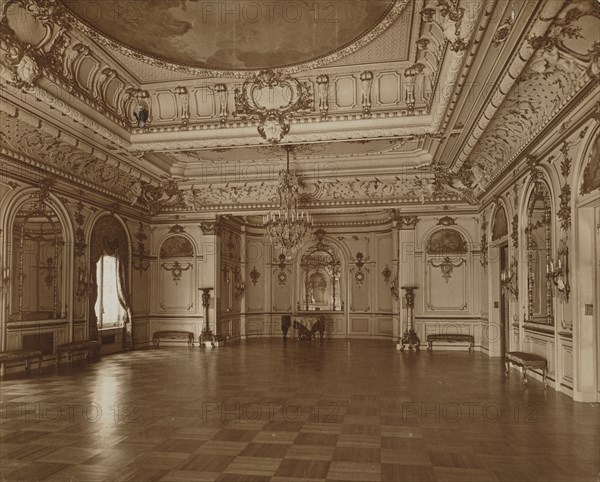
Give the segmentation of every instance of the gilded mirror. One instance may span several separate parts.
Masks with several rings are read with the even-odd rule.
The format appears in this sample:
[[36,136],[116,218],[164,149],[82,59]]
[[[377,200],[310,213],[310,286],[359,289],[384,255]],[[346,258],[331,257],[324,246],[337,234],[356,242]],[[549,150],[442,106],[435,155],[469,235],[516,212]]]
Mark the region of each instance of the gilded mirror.
[[301,257],[302,288],[300,308],[306,311],[340,311],[344,308],[341,297],[340,280],[341,263],[337,250],[333,247],[324,243],[320,240],[317,244],[308,248]]
[[527,225],[526,229],[527,249],[527,281],[528,303],[528,321],[547,324],[553,324],[552,291],[552,286],[546,274],[551,261],[552,234],[551,229],[551,207],[549,191],[546,185],[538,181],[530,197],[527,210]]
[[62,317],[63,308],[62,293],[64,237],[61,223],[55,211],[41,200],[32,200],[21,206],[16,215],[12,229],[11,289],[10,320],[41,320]]

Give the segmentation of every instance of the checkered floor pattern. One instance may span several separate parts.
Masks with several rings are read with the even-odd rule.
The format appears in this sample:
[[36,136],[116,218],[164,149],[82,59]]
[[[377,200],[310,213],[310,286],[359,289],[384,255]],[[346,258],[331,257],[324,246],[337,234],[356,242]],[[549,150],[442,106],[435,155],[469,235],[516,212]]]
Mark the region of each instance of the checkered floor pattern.
[[397,353],[391,342],[374,340],[330,341],[310,346],[296,342],[260,341],[224,345],[214,349],[161,348],[106,356],[100,362],[49,369],[41,374],[6,377],[1,383],[0,432],[0,480],[105,481],[428,481],[597,481],[600,470],[600,407],[578,403],[532,379],[526,387],[515,369],[506,380],[501,362],[481,354],[456,351]]

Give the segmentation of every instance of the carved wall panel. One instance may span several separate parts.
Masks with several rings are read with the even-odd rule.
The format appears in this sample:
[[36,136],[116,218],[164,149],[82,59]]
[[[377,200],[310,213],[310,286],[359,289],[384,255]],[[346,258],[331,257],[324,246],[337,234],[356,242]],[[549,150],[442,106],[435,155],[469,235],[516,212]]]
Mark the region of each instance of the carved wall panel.
[[104,93],[107,106],[116,111],[118,105],[117,101],[119,92],[125,88],[125,84],[120,80],[116,78],[112,78],[106,85]]
[[173,92],[169,90],[162,90],[154,93],[154,103],[157,109],[153,109],[153,121],[166,122],[174,122],[178,117],[178,112],[176,98]]
[[393,318],[389,317],[375,317],[376,335],[387,336],[393,336]]
[[369,335],[370,318],[365,318],[351,317],[350,324],[350,335]]
[[395,72],[381,72],[376,79],[376,94],[378,103],[385,106],[396,106],[401,100],[400,88],[401,86],[401,78],[399,74]]
[[197,294],[197,279],[195,253],[193,246],[187,238],[179,235],[168,237],[160,247],[160,254],[157,265],[158,273],[158,298],[159,312],[186,312],[193,313],[197,311],[195,305]]
[[[392,311],[393,306],[392,301],[392,295],[389,287],[391,282],[396,275],[396,265],[392,261],[394,255],[393,250],[393,244],[392,235],[377,238],[377,262],[375,274],[376,279],[378,311],[383,312],[387,312]],[[383,274],[386,267],[390,268],[390,276],[387,283]]]
[[246,307],[249,312],[265,311],[267,308],[265,304],[265,286],[266,270],[265,247],[261,241],[249,239],[246,245],[246,261],[247,259],[245,278],[245,287]]
[[274,267],[272,270],[272,287],[273,311],[288,313],[292,311],[292,278],[290,269],[285,269],[288,281],[283,284],[279,282],[280,267]]
[[371,310],[371,302],[370,298],[371,284],[371,273],[364,268],[362,269],[364,280],[361,284],[356,281],[355,276],[358,269],[354,267],[350,269],[350,276],[348,281],[351,283],[351,299],[350,312],[367,312]]
[[209,119],[215,116],[216,104],[214,93],[208,87],[190,88],[191,95],[190,98],[190,106],[191,116],[200,119]]
[[333,105],[339,109],[351,109],[357,106],[357,84],[355,76],[338,76],[333,81],[335,97]]
[[188,261],[182,264],[176,260],[162,261],[158,271],[159,311],[164,312],[193,312],[194,304],[195,273],[194,266]]
[[77,81],[81,87],[87,90],[91,87],[91,81],[92,77],[95,73],[99,66],[96,60],[89,56],[83,58],[80,63],[79,68],[77,72]]
[[[465,264],[459,266],[454,268],[450,279],[444,278],[444,274],[439,267],[434,267],[429,261],[433,261],[436,259],[428,257],[428,262],[425,274],[425,312],[445,313],[452,312],[464,313],[468,312],[469,282],[469,273]],[[451,261],[460,261],[460,258],[451,258]]]
[[425,291],[424,296],[426,312],[467,312],[468,307],[470,270],[468,268],[468,247],[466,241],[460,232],[451,228],[444,228],[434,232],[426,242],[425,263]]

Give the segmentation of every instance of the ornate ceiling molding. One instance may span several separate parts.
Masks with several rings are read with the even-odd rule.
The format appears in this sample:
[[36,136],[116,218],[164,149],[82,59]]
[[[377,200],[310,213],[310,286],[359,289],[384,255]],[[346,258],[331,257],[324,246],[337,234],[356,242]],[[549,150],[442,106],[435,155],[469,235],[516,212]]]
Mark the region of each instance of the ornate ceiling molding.
[[463,164],[462,171],[471,171],[477,180],[478,185],[484,188],[504,171],[533,139],[548,126],[567,105],[586,85],[600,78],[600,43],[596,41],[595,47],[585,55],[572,55],[564,45],[564,42],[579,36],[575,22],[583,16],[590,15],[600,19],[600,4],[590,4],[591,0],[569,3],[560,13],[548,31],[541,35],[530,35],[527,44],[536,49],[519,78],[494,114],[494,118],[488,123],[485,130],[471,152],[468,161]]
[[[497,81],[494,91],[489,97],[488,101],[485,107],[481,109],[480,115],[467,136],[452,168],[454,171],[458,171],[467,158],[505,98],[508,94],[529,60],[534,53],[534,49],[526,42],[520,46],[519,50],[514,56],[510,65],[501,79]],[[528,33],[529,36],[543,35],[550,26],[554,17],[559,13],[564,2],[562,1],[548,1],[544,5]]]
[[231,114],[243,119],[248,118],[259,120],[258,131],[261,137],[271,143],[276,145],[289,132],[291,118],[294,114],[309,113],[313,110],[313,91],[312,84],[308,81],[301,81],[293,77],[270,70],[264,70],[246,79],[241,88],[235,88],[235,111]]
[[14,160],[46,171],[80,185],[100,191],[127,202],[133,206],[141,199],[142,191],[157,182],[137,169],[108,155],[94,147],[33,115],[6,102],[0,102],[0,117],[2,128],[0,135],[2,143],[0,152],[5,156]]

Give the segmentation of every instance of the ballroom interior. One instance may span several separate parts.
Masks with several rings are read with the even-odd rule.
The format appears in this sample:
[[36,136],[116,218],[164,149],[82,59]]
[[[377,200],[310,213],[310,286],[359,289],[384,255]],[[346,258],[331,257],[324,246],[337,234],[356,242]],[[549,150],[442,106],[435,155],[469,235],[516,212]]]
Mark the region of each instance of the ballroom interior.
[[600,473],[600,2],[596,0],[319,0],[311,1],[189,0],[4,0],[0,6],[0,387],[0,472],[2,480],[403,481],[597,481]]

